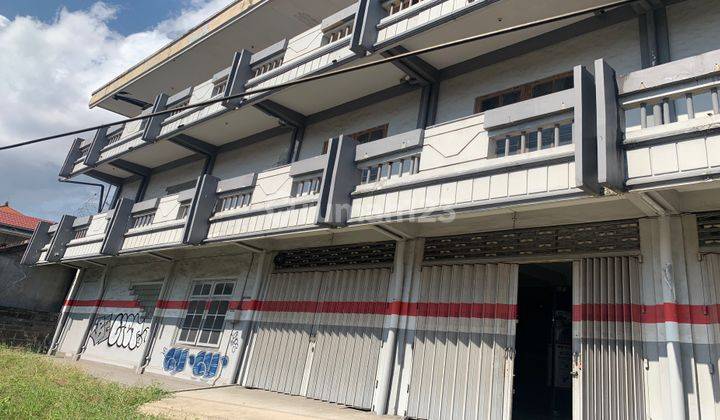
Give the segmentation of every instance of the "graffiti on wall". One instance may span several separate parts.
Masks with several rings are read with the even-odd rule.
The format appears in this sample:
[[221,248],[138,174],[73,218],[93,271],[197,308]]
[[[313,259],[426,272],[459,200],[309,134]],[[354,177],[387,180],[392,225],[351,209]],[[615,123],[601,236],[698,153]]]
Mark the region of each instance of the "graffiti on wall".
[[174,348],[169,348],[165,353],[163,364],[164,370],[173,374],[184,371],[187,365],[191,368],[192,375],[200,378],[207,379],[213,378],[218,375],[221,367],[227,366],[229,358],[218,353],[200,351],[195,354],[190,354],[190,349]]
[[132,351],[144,344],[147,339],[149,327],[145,326],[145,318],[143,314],[139,313],[120,313],[105,315],[98,317],[94,323],[90,331],[89,336],[95,346],[106,342],[108,347],[115,347],[127,349]]

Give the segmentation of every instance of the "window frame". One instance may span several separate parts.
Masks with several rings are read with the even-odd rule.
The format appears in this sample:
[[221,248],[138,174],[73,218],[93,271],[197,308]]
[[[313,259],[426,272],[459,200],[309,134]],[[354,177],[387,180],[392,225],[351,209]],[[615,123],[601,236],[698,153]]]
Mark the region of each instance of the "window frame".
[[[218,348],[222,342],[223,334],[230,310],[230,305],[237,289],[237,279],[222,278],[220,279],[207,279],[195,280],[190,283],[187,298],[188,305],[179,323],[175,339],[175,343],[196,347],[209,348]],[[218,310],[222,306],[222,302],[226,302],[225,309],[222,315],[222,319],[219,329],[215,329],[214,325],[208,331],[210,332],[206,341],[201,341],[201,337],[205,328],[205,324],[208,317],[214,317],[213,322],[216,325],[219,312],[209,313],[214,301],[218,303]],[[200,313],[196,311],[191,314],[194,316],[200,316],[197,328],[187,327],[189,336],[194,328],[196,334],[192,340],[182,339],[183,331],[187,322],[193,302],[199,302],[201,309]],[[228,294],[222,293],[216,293],[216,288],[218,284],[231,284],[231,289]],[[208,294],[197,294],[195,291],[197,285],[202,289],[205,285],[210,285]],[[217,337],[217,342],[213,344],[209,340],[212,336],[212,332],[218,332]],[[223,293],[225,288],[228,286],[223,286]],[[192,318],[190,322],[195,321]]]
[[[497,91],[484,95],[476,97],[473,111],[475,115],[493,109],[534,98],[547,95],[545,94],[534,96],[533,91],[536,87],[550,82],[555,83],[569,77],[572,81],[573,71],[568,71],[520,85]],[[496,107],[485,109],[482,108],[482,103],[487,100],[491,99],[497,97],[500,103]],[[518,100],[513,102],[504,103],[503,96],[518,91]],[[556,93],[565,89],[555,90],[549,93]]]

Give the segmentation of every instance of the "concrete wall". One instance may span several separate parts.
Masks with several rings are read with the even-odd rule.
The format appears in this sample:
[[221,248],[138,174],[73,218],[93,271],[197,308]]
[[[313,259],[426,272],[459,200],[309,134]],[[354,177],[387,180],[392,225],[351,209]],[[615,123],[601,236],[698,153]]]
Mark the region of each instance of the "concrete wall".
[[[58,354],[69,356],[75,354],[81,346],[84,333],[87,328],[89,323],[89,319],[94,311],[94,304],[82,305],[81,304],[68,306],[69,313],[61,334],[57,350]],[[100,291],[102,278],[104,273],[104,269],[98,268],[84,270],[75,298],[75,302],[92,302],[101,298]]]
[[26,246],[19,246],[0,252],[0,306],[47,312],[58,312],[61,306],[74,275],[74,270],[59,266],[37,267],[26,267],[19,264]]
[[676,60],[700,54],[718,48],[720,36],[720,3],[714,0],[689,0],[668,6],[667,10],[670,42],[670,56],[672,60]]
[[641,68],[638,20],[631,20],[563,42],[502,62],[441,82],[437,121],[440,123],[469,115],[474,112],[475,98],[481,96],[572,70],[575,65],[584,65],[592,72],[594,59],[605,58],[620,75]]
[[121,187],[120,194],[119,198],[128,198],[134,200],[141,183],[139,180],[137,181],[127,182]]
[[143,200],[166,196],[167,195],[166,188],[198,179],[201,174],[202,169],[204,165],[204,160],[199,160],[176,168],[152,174]]
[[[240,333],[238,329],[240,310],[229,310],[225,319],[224,330],[221,335],[219,345],[211,347],[189,345],[177,342],[180,332],[180,325],[186,313],[185,309],[177,309],[174,302],[187,302],[193,283],[197,281],[222,280],[234,283],[233,295],[227,298],[232,302],[242,301],[247,288],[246,281],[254,278],[257,262],[251,254],[238,254],[198,259],[187,259],[177,263],[168,284],[168,294],[166,298],[169,307],[161,312],[161,320],[147,370],[150,372],[175,376],[181,378],[216,384],[229,384],[233,379],[233,374],[239,360],[238,338]],[[187,351],[188,356],[196,357],[200,352],[210,353],[219,355],[218,370],[214,375],[201,374],[189,364],[182,368],[174,367],[169,363],[164,363],[177,351]]]
[[420,96],[419,89],[418,91],[399,96],[382,102],[308,126],[306,130],[300,155],[300,160],[321,154],[324,141],[341,134],[348,134],[375,127],[388,123],[388,136],[410,131],[416,128]]
[[291,136],[289,133],[284,135],[279,136],[253,144],[229,151],[218,154],[212,175],[222,179],[226,179],[244,175],[253,172],[260,172],[285,163],[290,145]]

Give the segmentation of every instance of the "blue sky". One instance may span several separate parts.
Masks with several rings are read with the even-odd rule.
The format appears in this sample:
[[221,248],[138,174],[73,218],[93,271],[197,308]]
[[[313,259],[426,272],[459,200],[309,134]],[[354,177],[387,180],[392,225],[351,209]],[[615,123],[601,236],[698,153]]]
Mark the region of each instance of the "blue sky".
[[[147,30],[163,20],[170,18],[184,6],[188,6],[190,2],[186,0],[114,0],[106,1],[107,4],[118,6],[119,10],[115,19],[108,26],[118,32],[125,35]],[[0,14],[10,19],[16,16],[32,16],[44,22],[52,22],[63,7],[72,11],[89,9],[97,1],[89,0],[0,0]]]
[[[116,120],[119,117],[101,109],[88,109],[89,98],[93,91],[232,2],[234,0],[144,0],[123,1],[63,0],[0,0],[0,125],[0,146]],[[99,188],[58,183],[58,174],[73,138],[64,139],[0,152],[0,202],[10,201],[11,206],[30,215],[57,221],[64,214],[80,216],[96,213]],[[79,137],[90,138],[93,133],[86,133]]]

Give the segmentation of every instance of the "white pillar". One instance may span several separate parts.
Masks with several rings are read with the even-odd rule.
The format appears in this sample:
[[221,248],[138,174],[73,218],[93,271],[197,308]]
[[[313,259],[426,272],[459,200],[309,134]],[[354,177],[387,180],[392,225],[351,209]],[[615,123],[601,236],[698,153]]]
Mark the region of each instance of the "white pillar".
[[393,274],[390,281],[387,298],[387,305],[388,311],[385,316],[384,325],[385,336],[380,353],[377,374],[377,386],[374,393],[373,410],[376,414],[385,414],[387,409],[393,372],[397,341],[397,336],[400,317],[400,309],[402,302],[406,254],[405,253],[406,248],[413,249],[412,245],[408,248],[405,240],[396,242]]
[[660,216],[658,220],[659,232],[659,253],[662,279],[663,307],[665,318],[666,347],[668,362],[668,368],[667,372],[670,390],[671,410],[668,417],[677,420],[682,420],[686,419],[685,410],[685,396],[681,363],[682,361],[679,328],[677,320],[677,300],[675,286],[675,280],[672,253],[673,244],[671,234],[671,228],[672,216]]
[[74,300],[79,289],[80,280],[82,277],[85,270],[84,268],[77,268],[75,276],[62,307],[59,319],[47,354],[51,355],[55,354],[59,339],[70,310],[68,303]]

